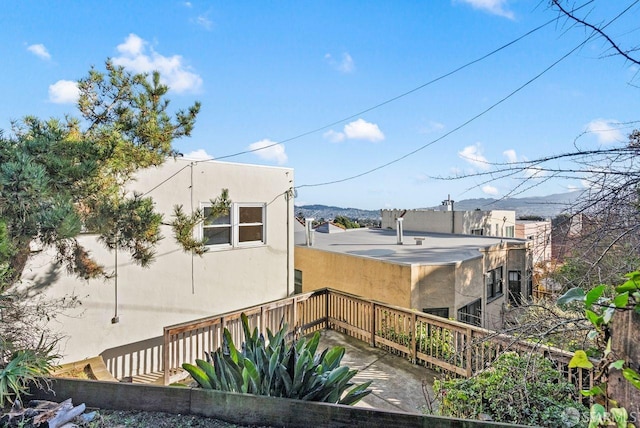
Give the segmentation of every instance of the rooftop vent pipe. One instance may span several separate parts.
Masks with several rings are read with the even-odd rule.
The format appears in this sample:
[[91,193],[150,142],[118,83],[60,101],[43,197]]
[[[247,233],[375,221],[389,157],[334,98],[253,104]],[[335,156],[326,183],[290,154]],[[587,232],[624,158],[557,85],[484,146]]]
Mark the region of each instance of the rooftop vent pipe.
[[314,231],[312,226],[313,224],[314,218],[305,218],[305,227],[306,245],[310,247],[312,247],[314,242]]
[[401,217],[396,219],[397,226],[396,231],[397,229],[397,244],[399,245],[403,245],[403,217],[402,219]]

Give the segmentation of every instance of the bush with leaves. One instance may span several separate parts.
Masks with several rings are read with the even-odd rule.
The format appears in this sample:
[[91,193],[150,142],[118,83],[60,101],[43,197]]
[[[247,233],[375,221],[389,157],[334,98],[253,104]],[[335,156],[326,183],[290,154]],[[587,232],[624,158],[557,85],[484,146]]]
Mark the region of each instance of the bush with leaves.
[[[611,372],[620,371],[623,377],[636,391],[640,389],[640,375],[630,360],[631,355],[619,355],[612,349],[613,335],[622,333],[612,331],[613,318],[620,312],[631,311],[637,317],[640,313],[640,270],[625,274],[623,283],[615,287],[602,284],[587,291],[580,287],[572,288],[557,300],[559,305],[566,305],[576,301],[584,303],[584,314],[586,318],[592,325],[593,329],[589,334],[600,346],[602,356],[596,376],[594,387],[589,390],[582,391],[583,395],[594,397],[597,401],[591,407],[589,427],[608,426],[610,422],[622,427],[627,427],[629,416],[627,410],[622,406],[617,397],[613,397],[609,390],[608,382]],[[588,359],[585,350],[577,350],[568,367],[593,368],[593,363]]]
[[475,419],[487,414],[493,421],[549,427],[563,426],[567,421],[567,417],[577,412],[585,418],[588,410],[580,403],[569,398],[575,395],[575,387],[561,378],[557,370],[549,360],[539,355],[533,354],[520,356],[512,351],[499,356],[490,368],[469,379],[435,380],[434,388],[439,404],[439,414],[446,416],[470,419]]
[[354,404],[371,392],[368,388],[371,381],[356,386],[350,381],[358,372],[340,364],[346,350],[341,347],[326,349],[320,354],[316,354],[321,335],[317,331],[310,339],[302,338],[289,343],[286,341],[287,329],[286,325],[274,334],[267,328],[268,341],[255,329],[251,333],[246,315],[242,313],[242,322],[245,338],[241,352],[235,347],[228,329],[224,329],[224,346],[207,355],[208,361],[197,359],[195,365],[186,363],[182,365],[202,388],[225,391],[349,405]]

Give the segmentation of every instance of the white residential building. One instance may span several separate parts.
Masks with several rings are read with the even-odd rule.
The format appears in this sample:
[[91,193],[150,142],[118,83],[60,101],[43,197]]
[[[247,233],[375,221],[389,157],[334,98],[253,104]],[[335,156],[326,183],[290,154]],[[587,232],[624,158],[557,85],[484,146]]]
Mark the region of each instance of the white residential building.
[[171,222],[174,205],[182,205],[186,212],[199,207],[204,208],[226,188],[233,203],[229,215],[212,224],[200,226],[195,234],[208,238],[208,252],[201,256],[185,252],[175,241],[170,226],[162,226],[163,238],[158,245],[155,260],[148,268],[142,268],[132,263],[127,254],[110,252],[91,235],[82,235],[79,240],[111,275],[109,279],[83,280],[69,275],[53,261],[53,253],[45,252],[32,258],[24,271],[23,284],[51,299],[76,295],[83,305],[52,320],[50,326],[65,336],[60,349],[64,363],[102,354],[107,360],[113,355],[122,355],[125,343],[128,352],[160,346],[164,326],[237,309],[285,297],[293,292],[293,201],[289,194],[293,184],[293,169],[206,161],[192,161],[184,159],[170,159],[162,166],[141,171],[130,188],[153,197],[157,211],[163,214],[165,223]]

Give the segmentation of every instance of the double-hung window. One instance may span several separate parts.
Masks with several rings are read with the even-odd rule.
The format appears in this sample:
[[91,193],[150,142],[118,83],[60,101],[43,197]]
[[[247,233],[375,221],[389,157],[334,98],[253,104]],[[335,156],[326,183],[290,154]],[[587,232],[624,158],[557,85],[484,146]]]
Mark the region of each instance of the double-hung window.
[[498,268],[488,271],[486,275],[487,300],[491,300],[497,298],[503,294],[503,271],[502,267],[498,267]]
[[232,246],[232,209],[229,209],[223,212],[214,213],[210,204],[209,206],[203,206],[203,210],[205,218],[202,227],[202,236],[206,241],[207,246]]
[[220,249],[227,248],[254,246],[262,245],[266,243],[265,230],[265,216],[266,204],[232,203],[228,210],[221,212],[215,212],[210,204],[202,204],[205,217],[201,230],[202,236],[206,243],[207,247]]
[[263,244],[265,241],[264,225],[265,209],[265,204],[236,204],[237,222],[237,238],[236,245],[248,245]]

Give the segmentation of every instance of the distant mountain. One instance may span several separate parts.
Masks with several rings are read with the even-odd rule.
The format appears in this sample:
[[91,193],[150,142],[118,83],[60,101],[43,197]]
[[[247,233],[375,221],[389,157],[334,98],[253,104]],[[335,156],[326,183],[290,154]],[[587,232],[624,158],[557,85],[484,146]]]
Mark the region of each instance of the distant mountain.
[[[480,198],[455,201],[454,210],[465,211],[478,209],[483,210],[515,210],[517,217],[528,216],[538,216],[546,218],[552,218],[567,210],[581,195],[580,191],[536,197],[508,198],[502,199]],[[338,216],[345,216],[352,219],[380,219],[380,210],[368,210],[321,205],[311,205],[295,206],[295,215],[301,214],[305,218],[312,217],[318,219],[332,219]],[[423,209],[435,209],[439,207],[427,207]]]
[[373,219],[375,220],[380,219],[380,210],[366,210],[354,208],[344,208],[332,206],[320,205],[314,205],[294,206],[295,215],[302,214],[302,217],[308,218],[311,217],[317,219],[332,219],[338,216],[344,216],[353,219]]
[[510,198],[500,199],[484,198],[468,199],[454,202],[454,210],[466,211],[478,209],[483,210],[515,210],[517,217],[528,216],[538,216],[546,218],[552,218],[568,210],[582,194],[581,190],[566,193],[535,197]]

